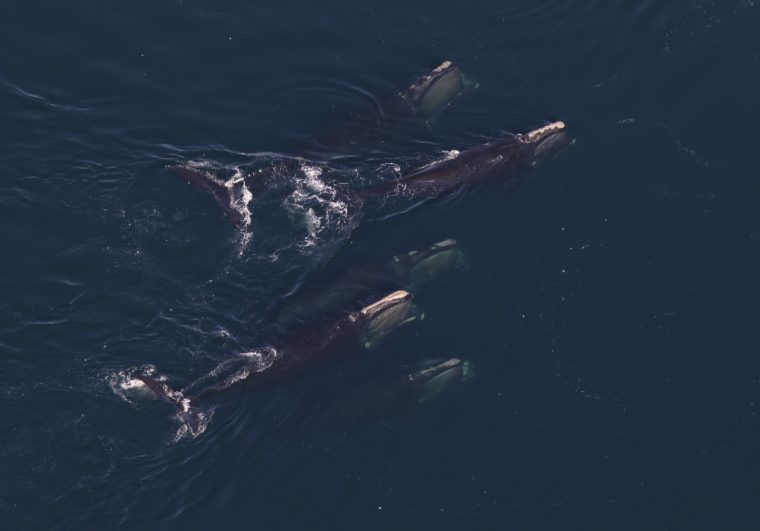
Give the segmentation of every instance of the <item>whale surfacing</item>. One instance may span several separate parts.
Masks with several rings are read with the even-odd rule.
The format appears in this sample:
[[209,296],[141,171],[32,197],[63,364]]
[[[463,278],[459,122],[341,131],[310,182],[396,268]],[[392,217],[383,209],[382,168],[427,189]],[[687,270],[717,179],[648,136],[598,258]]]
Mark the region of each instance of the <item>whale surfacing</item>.
[[409,196],[432,195],[453,190],[462,186],[479,184],[491,178],[497,178],[506,183],[515,181],[538,163],[556,154],[570,142],[565,123],[561,121],[556,121],[525,133],[506,136],[489,143],[475,146],[459,153],[455,156],[417,169],[395,181],[388,182],[364,191],[363,197],[375,197],[396,194]]

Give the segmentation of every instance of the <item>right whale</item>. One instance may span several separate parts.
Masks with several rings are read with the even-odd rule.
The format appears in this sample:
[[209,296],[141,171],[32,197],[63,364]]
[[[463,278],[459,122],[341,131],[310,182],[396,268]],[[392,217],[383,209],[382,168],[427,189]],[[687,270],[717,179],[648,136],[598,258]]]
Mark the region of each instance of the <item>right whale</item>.
[[[474,186],[490,180],[511,184],[515,182],[537,164],[557,154],[572,141],[563,121],[557,121],[521,134],[511,134],[488,143],[477,145],[458,153],[453,157],[418,168],[398,179],[360,190],[356,194],[359,200],[356,205],[361,205],[365,199],[399,196],[418,197],[422,196],[433,197],[441,193]],[[255,196],[259,183],[253,175],[235,180],[225,181],[207,171],[189,166],[176,165],[169,168],[175,173],[191,184],[210,193],[231,221],[240,227],[246,224],[239,207],[243,191],[252,190]]]
[[175,406],[177,417],[193,437],[199,435],[206,429],[210,415],[204,408],[231,389],[239,387],[242,381],[250,387],[275,382],[304,372],[310,368],[347,358],[374,347],[395,329],[417,319],[410,292],[397,290],[377,299],[360,309],[289,334],[273,344],[222,362],[208,373],[180,391],[174,390],[164,381],[143,373],[133,376],[163,401]]
[[538,163],[558,153],[571,142],[564,122],[556,121],[522,134],[510,135],[489,143],[479,145],[458,153],[453,157],[416,169],[397,180],[384,183],[367,189],[361,192],[363,198],[382,196],[397,195],[417,197],[421,195],[431,196],[465,187],[479,184],[492,179],[499,179],[504,182],[513,182]]

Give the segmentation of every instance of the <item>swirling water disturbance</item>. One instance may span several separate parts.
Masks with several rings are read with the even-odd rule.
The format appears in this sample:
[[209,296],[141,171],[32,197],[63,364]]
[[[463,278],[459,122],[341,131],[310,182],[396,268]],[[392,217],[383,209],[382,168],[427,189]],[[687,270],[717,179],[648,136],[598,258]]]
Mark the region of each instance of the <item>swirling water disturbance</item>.
[[[3,529],[612,529],[755,529],[760,365],[756,336],[760,225],[755,145],[760,83],[760,8],[750,0],[449,2],[434,4],[247,2],[66,3],[45,1],[5,6],[0,22],[0,316],[0,416],[0,519]],[[231,386],[200,437],[183,435],[174,409],[134,383],[134,374],[153,374],[179,390],[205,375],[235,379],[241,368],[267,370],[272,345],[298,325],[313,325],[357,310],[392,283],[412,283],[416,318],[357,356],[257,390]],[[480,144],[562,120],[576,142],[552,162],[539,165],[513,189],[487,187],[430,200],[355,204],[358,193]],[[466,76],[468,90],[440,111],[352,153],[302,150],[315,136],[364,109],[380,109],[387,98],[449,58]],[[461,251],[453,271],[416,284],[393,268],[394,261],[451,239]],[[234,192],[243,225],[231,224],[210,197],[168,171],[179,163],[209,170]],[[434,375],[423,396],[397,394],[417,375]]]

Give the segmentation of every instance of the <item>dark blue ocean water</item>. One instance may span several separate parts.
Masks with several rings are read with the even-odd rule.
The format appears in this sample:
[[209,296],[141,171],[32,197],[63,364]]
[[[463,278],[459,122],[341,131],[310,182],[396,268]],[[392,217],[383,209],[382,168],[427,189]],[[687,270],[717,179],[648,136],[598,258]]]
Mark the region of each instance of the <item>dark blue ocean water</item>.
[[[0,24],[0,529],[250,529],[277,530],[431,529],[602,530],[756,529],[760,438],[760,340],[757,333],[760,293],[760,188],[756,146],[760,121],[760,9],[753,0],[424,2],[264,2],[179,0],[151,2],[5,2]],[[467,267],[436,279],[414,294],[426,318],[405,326],[355,363],[337,364],[268,388],[234,391],[221,400],[204,434],[184,437],[171,406],[126,388],[133,371],[152,369],[180,388],[225,361],[267,345],[283,311],[309,311],[349,272],[445,238],[456,238],[467,257]],[[565,120],[576,142],[510,192],[493,190],[360,218],[350,215],[351,190],[431,160],[505,132],[520,132],[552,120]],[[356,108],[373,104],[448,58],[479,84],[415,134],[344,162],[292,158],[311,135]],[[472,363],[474,377],[423,403],[412,401],[363,416],[366,364],[377,372],[455,356]],[[222,172],[262,173],[277,185],[251,200],[251,224],[241,232],[224,217],[211,198],[170,174],[167,164],[192,161]]]

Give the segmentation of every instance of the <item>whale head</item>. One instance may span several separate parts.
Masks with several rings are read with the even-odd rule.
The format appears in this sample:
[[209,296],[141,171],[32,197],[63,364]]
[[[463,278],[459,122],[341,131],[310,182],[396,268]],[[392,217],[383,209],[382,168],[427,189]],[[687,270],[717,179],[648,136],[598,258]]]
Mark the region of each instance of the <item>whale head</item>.
[[519,135],[520,142],[532,148],[534,159],[545,159],[553,156],[557,154],[571,142],[565,122],[560,121],[556,121],[523,134]]
[[418,114],[428,118],[441,110],[464,91],[464,83],[462,75],[456,63],[446,60],[429,73],[417,79],[402,95]]
[[458,248],[457,241],[453,239],[446,239],[425,248],[394,256],[392,262],[395,269],[405,280],[406,284],[410,286],[418,286],[427,282],[439,275],[466,264],[465,256]]
[[451,358],[406,376],[408,384],[418,387],[421,393],[420,398],[421,401],[426,401],[431,399],[447,388],[462,382],[472,377],[473,372],[471,363],[467,361],[457,358]]
[[373,346],[394,329],[414,317],[408,317],[412,309],[412,296],[408,291],[400,290],[391,293],[358,311],[358,317],[361,321],[363,326],[363,336],[365,347]]

